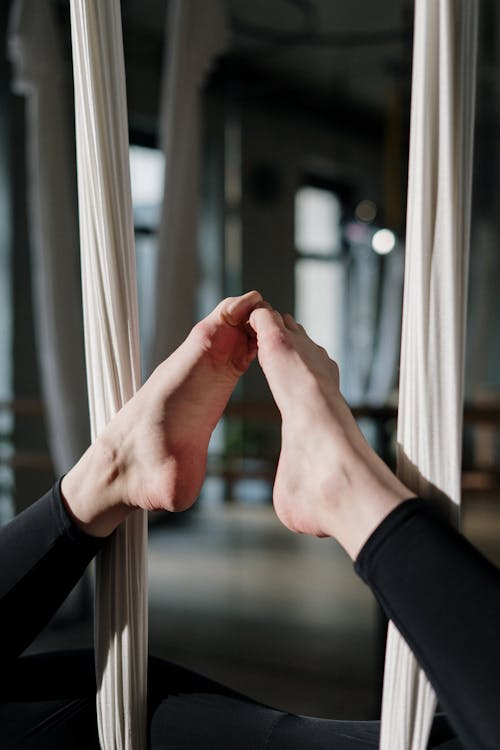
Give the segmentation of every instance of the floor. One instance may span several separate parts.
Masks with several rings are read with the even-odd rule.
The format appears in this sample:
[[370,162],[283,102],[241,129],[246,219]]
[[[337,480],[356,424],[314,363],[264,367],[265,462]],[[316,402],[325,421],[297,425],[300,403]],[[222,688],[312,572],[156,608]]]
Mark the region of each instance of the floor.
[[[174,523],[152,525],[150,533],[150,652],[203,672],[265,702],[299,713],[342,718],[372,718],[377,715],[381,661],[383,652],[382,619],[370,593],[354,573],[349,559],[335,542],[293,535],[278,523],[270,506],[234,504],[200,509],[174,518]],[[500,505],[476,499],[465,504],[464,520],[466,533],[500,565]],[[89,644],[92,636],[90,622],[74,623],[73,614],[78,611],[78,598],[40,637],[32,650]]]
[[375,709],[377,608],[368,590],[357,578],[347,557],[335,542],[291,534],[278,522],[271,507],[233,506],[195,513],[183,533],[167,527],[152,530],[150,546],[151,649],[164,657],[180,660],[266,702],[298,712],[327,716],[370,715]]

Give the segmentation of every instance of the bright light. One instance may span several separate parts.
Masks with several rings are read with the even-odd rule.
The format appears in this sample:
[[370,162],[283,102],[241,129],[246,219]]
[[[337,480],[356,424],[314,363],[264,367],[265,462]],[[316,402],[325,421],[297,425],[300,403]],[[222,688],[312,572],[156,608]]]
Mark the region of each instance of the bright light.
[[132,198],[134,206],[153,205],[160,205],[163,192],[164,166],[164,158],[162,152],[158,150],[135,145],[131,145],[129,153],[132,189]]
[[330,255],[339,252],[341,245],[340,225],[341,213],[341,205],[336,195],[331,191],[308,186],[298,188],[295,198],[295,246],[301,254]]
[[389,253],[394,249],[396,242],[396,238],[393,232],[387,229],[381,229],[374,233],[372,240],[372,247],[375,252],[381,255],[385,255]]

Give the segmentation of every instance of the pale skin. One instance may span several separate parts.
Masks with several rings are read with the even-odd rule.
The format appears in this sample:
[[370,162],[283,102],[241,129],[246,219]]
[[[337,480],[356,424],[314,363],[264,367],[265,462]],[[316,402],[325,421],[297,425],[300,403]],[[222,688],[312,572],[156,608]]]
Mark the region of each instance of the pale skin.
[[103,432],[64,478],[61,487],[67,508],[77,524],[88,533],[97,536],[107,536],[135,509],[181,511],[192,505],[198,496],[204,478],[209,439],[239,378],[246,370],[256,355],[256,337],[249,336],[245,324],[253,308],[263,300],[259,292],[250,292],[244,296],[223,300],[210,315],[195,326],[181,346],[158,367],[140,390],[111,421]]
[[259,361],[282,416],[282,445],[273,493],[274,507],[282,523],[293,531],[321,537],[335,537],[353,560],[378,525],[396,506],[415,495],[400,482],[371,448],[360,431],[339,389],[339,372],[337,364],[331,360],[325,350],[312,341],[290,314],[283,315],[267,307],[252,311],[249,321],[257,336]]
[[194,503],[204,480],[209,439],[240,376],[246,371],[258,352],[258,358],[282,416],[282,447],[273,493],[275,509],[280,520],[292,531],[337,539],[353,560],[371,533],[394,507],[412,496],[365,442],[340,392],[338,366],[309,337],[290,315],[281,315],[264,302],[258,291],[225,300],[194,328],[183,344],[157,369],[141,389],[116,416],[63,480],[61,487],[67,509],[77,525],[91,535],[107,536],[135,509],[182,511]]

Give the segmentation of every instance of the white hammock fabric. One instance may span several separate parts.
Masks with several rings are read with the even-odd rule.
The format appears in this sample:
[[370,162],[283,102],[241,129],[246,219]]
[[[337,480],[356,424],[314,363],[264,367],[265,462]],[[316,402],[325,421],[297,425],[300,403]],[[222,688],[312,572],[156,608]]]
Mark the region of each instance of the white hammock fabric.
[[[72,47],[74,72],[79,204],[86,357],[92,436],[96,436],[110,419],[134,393],[140,384],[140,363],[135,275],[134,239],[130,185],[126,99],[120,6],[119,0],[71,0]],[[147,633],[146,512],[137,512],[121,525],[97,561],[96,620],[95,624],[98,722],[102,750],[142,750],[146,744]]]
[[[435,499],[448,507],[451,520],[457,522],[461,490],[460,484],[464,354],[471,197],[477,22],[477,0],[415,0],[415,14],[405,281],[403,315],[398,432],[398,475],[417,494]],[[385,670],[380,747],[384,750],[425,750],[436,705],[434,692],[402,637],[391,622],[389,628]]]

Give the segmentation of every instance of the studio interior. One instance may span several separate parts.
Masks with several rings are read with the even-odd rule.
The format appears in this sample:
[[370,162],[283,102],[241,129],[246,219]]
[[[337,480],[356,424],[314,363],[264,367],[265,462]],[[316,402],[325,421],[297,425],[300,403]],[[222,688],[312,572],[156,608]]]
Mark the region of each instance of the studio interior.
[[[405,262],[414,4],[412,0],[121,0],[142,371],[143,380],[221,299],[255,289],[278,310],[291,313],[339,364],[341,389],[369,443],[392,469],[396,469],[399,374]],[[273,514],[273,483],[280,450],[280,416],[258,364],[253,363],[238,385],[210,441],[205,479],[198,502],[186,513],[150,513],[148,555],[150,652],[214,678],[263,702],[296,713],[336,719],[371,719],[379,716],[387,620],[337,541],[290,533]],[[72,466],[90,442],[81,290],[70,10],[67,0],[6,0],[0,6],[0,523],[5,524],[43,494]],[[463,531],[496,565],[500,565],[500,211],[500,4],[495,0],[481,0],[479,8],[468,289],[463,301],[466,346],[461,481]],[[31,647],[31,653],[92,645],[94,574],[91,567]]]

